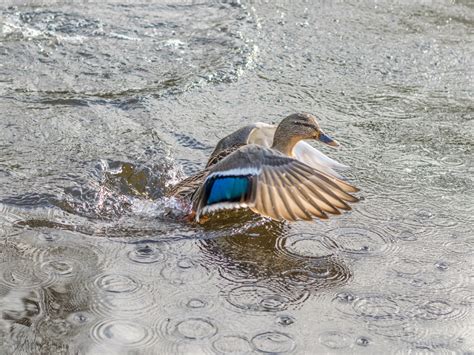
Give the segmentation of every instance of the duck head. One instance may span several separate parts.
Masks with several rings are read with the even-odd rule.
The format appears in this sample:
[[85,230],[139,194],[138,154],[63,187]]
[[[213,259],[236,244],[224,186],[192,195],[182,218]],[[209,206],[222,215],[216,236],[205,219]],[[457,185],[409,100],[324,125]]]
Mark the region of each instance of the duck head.
[[333,147],[339,146],[339,143],[324,133],[321,129],[314,115],[307,113],[297,113],[289,116],[282,120],[275,132],[272,148],[277,150],[289,156],[292,156],[292,152],[295,145],[302,140],[314,139]]

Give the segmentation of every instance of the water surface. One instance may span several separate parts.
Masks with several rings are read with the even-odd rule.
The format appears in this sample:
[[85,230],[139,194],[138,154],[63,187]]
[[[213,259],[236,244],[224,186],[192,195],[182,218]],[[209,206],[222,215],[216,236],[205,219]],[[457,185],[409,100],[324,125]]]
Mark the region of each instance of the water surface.
[[[470,1],[328,2],[166,2],[142,5],[116,1],[108,4],[52,5],[41,3],[1,5],[0,14],[0,354],[102,354],[369,353],[470,353],[474,351],[472,327],[473,282],[473,106],[474,10]],[[189,225],[176,218],[181,206],[163,197],[169,185],[201,168],[219,138],[252,121],[277,122],[289,113],[308,110],[318,116],[324,129],[344,145],[338,150],[320,149],[353,168],[347,177],[361,188],[362,201],[351,212],[325,222],[280,224],[243,213],[229,213],[206,226]]]

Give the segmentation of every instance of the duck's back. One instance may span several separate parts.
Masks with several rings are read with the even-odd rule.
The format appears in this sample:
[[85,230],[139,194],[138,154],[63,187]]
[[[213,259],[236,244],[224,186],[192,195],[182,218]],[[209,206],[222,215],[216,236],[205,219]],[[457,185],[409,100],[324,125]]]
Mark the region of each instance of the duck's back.
[[243,127],[237,130],[223,138],[218,142],[207,163],[207,167],[212,166],[242,146],[249,144],[257,144],[265,147],[269,147],[272,145],[274,133],[276,129],[276,126],[258,122]]
[[276,126],[258,122],[243,127],[237,130],[223,138],[218,142],[214,150],[209,157],[205,170],[201,171],[194,175],[184,179],[177,184],[173,186],[168,190],[167,195],[182,198],[189,198],[202,183],[207,175],[208,173],[208,168],[214,165],[241,147],[250,144],[257,144],[266,147],[271,147]]

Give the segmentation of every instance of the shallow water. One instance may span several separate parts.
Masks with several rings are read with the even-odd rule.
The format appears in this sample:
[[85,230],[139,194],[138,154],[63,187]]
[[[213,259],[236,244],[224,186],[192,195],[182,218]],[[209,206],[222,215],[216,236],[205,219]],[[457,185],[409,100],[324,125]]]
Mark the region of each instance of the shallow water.
[[[470,1],[328,2],[311,3],[270,2],[214,3],[184,2],[137,5],[118,1],[108,4],[48,5],[44,2],[0,7],[0,354],[123,354],[188,353],[193,354],[262,353],[474,353],[472,324],[473,286],[473,107],[474,9]],[[351,212],[325,222],[279,224],[243,213],[230,213],[205,226],[194,226],[175,218],[180,206],[162,196],[170,184],[202,167],[217,140],[242,125],[256,121],[277,122],[287,114],[305,110],[319,115],[322,127],[344,145],[339,150],[321,149],[353,168],[347,175],[361,190],[362,201]]]

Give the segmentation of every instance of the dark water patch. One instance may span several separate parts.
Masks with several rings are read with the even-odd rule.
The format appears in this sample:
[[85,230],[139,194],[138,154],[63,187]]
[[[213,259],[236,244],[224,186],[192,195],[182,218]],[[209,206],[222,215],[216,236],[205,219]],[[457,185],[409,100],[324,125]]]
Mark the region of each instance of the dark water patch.
[[87,106],[89,105],[87,101],[78,99],[52,99],[48,100],[46,99],[47,100],[42,100],[41,103],[47,106]]
[[8,205],[12,205],[16,206],[33,208],[38,207],[45,207],[52,206],[57,199],[55,195],[45,193],[39,194],[41,193],[32,193],[16,196],[7,197],[1,200],[1,202]]
[[350,279],[351,272],[343,262],[329,255],[315,257],[302,254],[295,253],[286,249],[290,239],[288,237],[282,238],[268,233],[278,233],[279,228],[272,228],[272,224],[255,227],[242,233],[229,237],[205,240],[200,241],[201,248],[212,263],[218,267],[219,274],[225,279],[241,285],[222,291],[228,301],[238,307],[259,311],[285,309],[289,306],[296,307],[306,299],[310,294],[345,283]]

